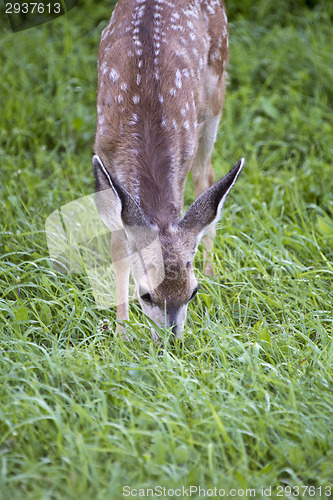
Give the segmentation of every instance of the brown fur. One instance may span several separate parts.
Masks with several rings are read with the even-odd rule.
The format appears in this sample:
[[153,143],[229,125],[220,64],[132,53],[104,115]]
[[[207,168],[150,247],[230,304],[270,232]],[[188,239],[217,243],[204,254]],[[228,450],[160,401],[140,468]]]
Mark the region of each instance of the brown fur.
[[[225,198],[236,180],[242,167],[242,162],[212,188],[214,175],[210,160],[225,94],[226,68],[228,57],[228,35],[226,15],[223,0],[119,0],[109,24],[103,32],[99,49],[99,62],[97,114],[98,122],[96,135],[94,164],[97,190],[108,189],[109,193],[101,197],[102,218],[112,229],[115,225],[111,207],[118,207],[126,236],[113,235],[111,245],[117,285],[117,320],[128,320],[128,283],[129,267],[117,257],[128,255],[129,249],[133,254],[132,271],[143,311],[156,323],[172,327],[175,336],[180,335],[185,322],[187,306],[197,287],[192,263],[199,241],[206,229],[211,233],[204,241],[207,259],[211,251],[215,221],[220,215]],[[150,254],[142,267],[141,249],[147,248],[147,236],[142,233],[144,227],[160,243],[163,275],[157,286],[152,286],[149,274],[156,264],[156,255]],[[192,168],[196,200],[182,220],[181,215],[186,177]],[[212,266],[208,259],[206,271],[212,275]]]
[[[194,26],[195,41],[190,40],[186,34],[170,29],[170,17],[174,9],[162,3],[164,11],[169,12],[162,21],[161,29],[166,32],[167,44],[162,43],[158,57],[160,78],[155,80],[153,27],[154,0],[145,0],[146,7],[140,25],[140,38],[143,42],[141,57],[136,54],[132,31],[125,32],[131,27],[131,16],[135,4],[135,0],[120,0],[112,17],[114,32],[101,41],[99,52],[99,87],[98,102],[108,127],[98,127],[95,144],[95,152],[100,156],[109,172],[118,180],[133,197],[138,199],[145,214],[156,223],[166,225],[167,221],[179,217],[182,206],[185,180],[194,160],[199,140],[193,126],[188,131],[183,128],[185,121],[197,124],[197,129],[206,118],[208,106],[215,117],[221,112],[224,94],[222,78],[228,55],[227,37],[222,37],[224,23],[223,2],[216,6],[216,14],[211,16],[206,2],[202,2],[202,13],[197,20],[192,17],[184,18],[182,24],[187,27],[185,21],[190,21]],[[202,57],[206,57],[207,62],[200,84],[196,74],[199,59],[193,55],[193,48]],[[189,78],[182,77],[182,88],[174,87],[175,69],[193,71]],[[119,74],[119,79],[113,83],[108,79],[109,71],[103,76],[101,69],[104,62],[108,68],[115,68]],[[192,90],[194,94],[195,109],[190,108],[184,117],[180,113],[180,106],[190,100]],[[189,7],[192,2],[185,0],[177,0],[176,7],[178,12]],[[211,88],[210,73],[218,75],[217,85]],[[140,99],[140,103],[135,105],[131,99],[136,94]],[[188,44],[184,47],[179,41],[182,34]],[[161,123],[165,116],[168,126],[162,129]],[[202,39],[205,34],[209,43],[206,48]],[[133,114],[137,114],[138,122],[131,123]],[[124,100],[120,103],[114,101],[120,94]],[[139,72],[142,77],[139,86],[136,79]],[[125,83],[128,87],[123,93],[120,86]],[[172,127],[172,120],[176,121],[178,131]],[[171,88],[176,90],[176,96],[170,95]],[[159,102],[158,95],[163,95],[163,103]],[[144,64],[138,68],[140,58]],[[139,184],[139,193],[134,189]]]

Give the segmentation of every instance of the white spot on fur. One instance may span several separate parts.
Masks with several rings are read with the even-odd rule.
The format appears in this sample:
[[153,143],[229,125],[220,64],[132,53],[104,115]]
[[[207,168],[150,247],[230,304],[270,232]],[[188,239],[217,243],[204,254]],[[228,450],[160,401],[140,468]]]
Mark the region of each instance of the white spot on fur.
[[109,31],[107,26],[103,31],[102,34],[101,41],[102,41],[109,35]]
[[100,67],[100,71],[101,69],[103,76],[108,70],[108,66],[106,61],[104,61]]
[[192,102],[192,106],[195,111],[196,109],[195,98],[194,93],[195,92],[191,91]]
[[137,11],[137,14],[136,14],[138,18],[142,18],[144,14],[144,7],[141,7],[139,11]]
[[119,79],[119,75],[116,69],[112,68],[110,72],[110,80],[114,83]]
[[182,80],[181,73],[179,69],[176,69],[175,76],[175,84],[178,89],[182,88]]
[[140,101],[140,97],[138,95],[134,95],[132,98],[132,100],[134,104],[138,104]]
[[197,18],[199,17],[197,8],[195,6],[191,5],[190,5],[188,9],[183,9],[183,14],[187,17],[192,17]]
[[215,10],[211,5],[207,4],[207,9],[210,14],[213,15],[215,14]]
[[173,31],[183,32],[184,30],[183,26],[179,25],[173,25],[175,24],[171,25],[170,26]]
[[171,96],[176,96],[176,90],[173,88],[171,88],[169,93],[170,93]]
[[127,83],[123,82],[125,83],[122,83],[120,87],[122,91],[126,91],[127,89]]
[[160,104],[161,102],[162,104],[164,100],[162,95],[160,93],[158,96]]
[[136,82],[139,87],[141,80],[141,75],[138,73],[137,75]]
[[211,58],[213,62],[214,61],[218,59],[220,59],[220,52],[217,50],[216,50],[211,54]]

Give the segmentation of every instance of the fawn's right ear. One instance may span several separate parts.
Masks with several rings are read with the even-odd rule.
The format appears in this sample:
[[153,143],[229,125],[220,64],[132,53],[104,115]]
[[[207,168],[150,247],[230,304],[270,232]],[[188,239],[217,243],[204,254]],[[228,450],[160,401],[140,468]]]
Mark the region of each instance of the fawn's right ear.
[[111,231],[122,229],[129,233],[131,227],[144,226],[150,226],[150,225],[140,207],[127,191],[112,177],[98,155],[94,155],[93,159],[93,163],[96,185],[96,205],[99,213],[103,221]]
[[116,231],[122,229],[121,212],[122,208],[120,199],[114,187],[110,176],[99,156],[94,155],[93,160],[93,167],[95,179],[95,203],[100,216],[105,225],[112,231]]

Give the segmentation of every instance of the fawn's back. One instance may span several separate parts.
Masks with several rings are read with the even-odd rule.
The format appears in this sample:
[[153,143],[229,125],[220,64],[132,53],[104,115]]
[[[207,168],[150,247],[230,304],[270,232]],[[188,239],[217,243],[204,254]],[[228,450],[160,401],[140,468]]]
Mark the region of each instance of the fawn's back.
[[224,98],[225,70],[228,53],[227,21],[222,0],[178,0],[173,2],[162,0],[120,0],[115,8],[110,22],[102,34],[99,52],[98,103],[98,122],[95,149],[109,171],[140,204],[147,217],[162,224],[166,221],[179,215],[182,204],[184,184],[197,150],[203,126],[208,117],[219,116]]

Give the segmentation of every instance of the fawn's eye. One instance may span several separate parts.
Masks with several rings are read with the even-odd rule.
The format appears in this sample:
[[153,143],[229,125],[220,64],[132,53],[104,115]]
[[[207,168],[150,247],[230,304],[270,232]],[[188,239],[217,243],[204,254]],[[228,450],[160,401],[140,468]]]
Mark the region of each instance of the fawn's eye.
[[142,300],[148,303],[152,303],[152,298],[150,294],[148,293],[143,293],[145,294],[141,295]]
[[198,287],[199,289],[198,285],[193,291],[190,297],[189,301],[193,300],[196,295],[198,291]]

